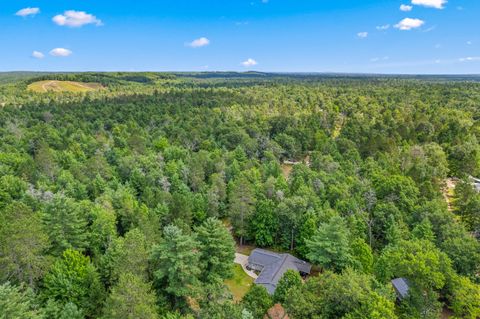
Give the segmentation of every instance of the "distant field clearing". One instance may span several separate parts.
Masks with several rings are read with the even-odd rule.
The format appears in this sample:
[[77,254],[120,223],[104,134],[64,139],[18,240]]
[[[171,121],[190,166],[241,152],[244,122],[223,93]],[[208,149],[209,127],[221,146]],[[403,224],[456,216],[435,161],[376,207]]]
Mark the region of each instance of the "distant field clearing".
[[86,92],[98,90],[103,88],[101,84],[95,83],[88,83],[68,81],[46,80],[48,81],[40,81],[32,83],[28,86],[28,90],[41,93],[50,92]]

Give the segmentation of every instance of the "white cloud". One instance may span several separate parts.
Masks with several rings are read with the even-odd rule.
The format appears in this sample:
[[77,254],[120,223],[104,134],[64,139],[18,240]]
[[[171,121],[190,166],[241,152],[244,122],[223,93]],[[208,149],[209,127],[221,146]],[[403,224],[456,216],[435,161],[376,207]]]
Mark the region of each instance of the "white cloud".
[[368,32],[361,32],[357,33],[357,35],[358,37],[363,39],[368,37]]
[[419,19],[405,18],[397,24],[395,26],[397,29],[406,31],[421,27],[422,26],[426,23],[424,21]]
[[445,4],[449,1],[445,0],[412,0],[412,4],[421,6],[439,9],[443,9]]
[[196,39],[189,43],[187,45],[193,48],[197,48],[209,45],[210,44],[210,40],[209,39],[205,37],[201,37],[201,38]]
[[472,45],[472,41],[467,41],[466,44],[468,45]]
[[50,55],[57,57],[66,57],[70,56],[73,52],[70,50],[63,48],[56,48],[50,51]]
[[87,13],[83,11],[67,10],[69,11],[65,11],[63,15],[62,14],[54,16],[52,20],[55,23],[60,26],[76,27],[80,27],[84,25],[90,24],[94,24],[98,26],[102,25],[102,21],[98,19],[93,15]]
[[24,8],[16,12],[16,15],[19,16],[24,17],[32,15],[36,15],[36,14],[40,13],[40,9],[36,7],[33,8],[29,7],[28,8]]
[[384,31],[389,29],[390,28],[390,24],[386,24],[386,25],[377,26],[376,29],[380,31]]
[[464,58],[460,58],[459,61],[462,62],[469,62],[480,61],[480,57],[466,57]]
[[408,12],[412,10],[413,8],[412,6],[403,4],[400,6],[400,10],[406,12]]
[[254,66],[258,64],[254,59],[250,58],[246,60],[247,61],[242,62],[242,65],[246,67],[249,67]]
[[31,56],[34,58],[38,59],[42,59],[46,56],[41,52],[37,51],[33,51]]
[[390,59],[389,56],[384,56],[383,58],[377,57],[370,59],[371,62],[373,62],[386,61]]

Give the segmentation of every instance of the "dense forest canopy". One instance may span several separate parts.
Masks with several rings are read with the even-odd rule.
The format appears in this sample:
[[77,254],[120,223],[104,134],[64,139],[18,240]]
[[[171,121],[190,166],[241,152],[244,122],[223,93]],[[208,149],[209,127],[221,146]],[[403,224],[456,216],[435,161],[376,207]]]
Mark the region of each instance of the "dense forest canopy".
[[[0,75],[0,318],[262,318],[272,305],[280,302],[291,318],[439,318],[442,312],[458,318],[480,317],[480,195],[470,177],[480,177],[480,84],[477,77],[417,77],[243,73],[115,73],[13,73]],[[240,302],[234,300],[224,281],[232,277],[235,247],[242,244],[290,253],[311,262],[317,271],[303,281],[294,271],[286,273],[273,296],[254,284]],[[29,83],[44,80],[59,80],[100,83],[106,89],[85,93],[34,93],[26,90]],[[393,278],[407,278],[409,285],[409,297],[398,301],[391,284]]]

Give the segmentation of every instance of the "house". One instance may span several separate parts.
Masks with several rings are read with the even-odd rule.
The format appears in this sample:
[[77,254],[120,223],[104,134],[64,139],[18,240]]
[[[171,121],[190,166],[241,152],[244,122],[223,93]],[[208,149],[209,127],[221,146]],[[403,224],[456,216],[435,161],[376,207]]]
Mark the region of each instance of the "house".
[[278,303],[276,304],[268,310],[267,314],[264,317],[264,319],[289,319],[289,317],[286,313],[284,308],[283,308],[281,304]]
[[391,281],[393,287],[397,295],[397,299],[400,301],[402,300],[408,296],[409,288],[409,284],[407,279],[403,278],[396,278]]
[[472,185],[477,192],[480,192],[480,179],[470,176],[470,178]]
[[311,266],[310,264],[291,255],[286,253],[284,254],[277,253],[261,249],[254,249],[248,259],[247,267],[249,270],[253,270],[259,272],[259,277],[255,280],[255,284],[263,285],[271,295],[274,293],[279,281],[287,270],[291,269],[299,272],[303,276],[310,274],[311,270]]

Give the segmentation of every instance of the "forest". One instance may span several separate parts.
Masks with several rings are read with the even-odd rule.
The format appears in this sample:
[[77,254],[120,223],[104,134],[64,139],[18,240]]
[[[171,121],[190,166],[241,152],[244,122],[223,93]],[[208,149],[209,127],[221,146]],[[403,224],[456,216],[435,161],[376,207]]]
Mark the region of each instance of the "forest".
[[[273,305],[280,304],[291,319],[325,319],[480,318],[480,193],[471,177],[480,178],[480,78],[418,77],[243,73],[114,73],[0,73],[0,319],[23,318],[100,319],[262,319]],[[303,279],[297,272],[286,272],[272,296],[263,286],[253,284],[239,300],[225,283],[234,275],[234,254],[246,247],[289,253],[312,264],[315,272]],[[47,80],[101,83],[102,89],[85,93],[55,92],[37,93],[26,90],[30,83]],[[390,281],[396,278],[408,279],[408,296],[399,299]]]

